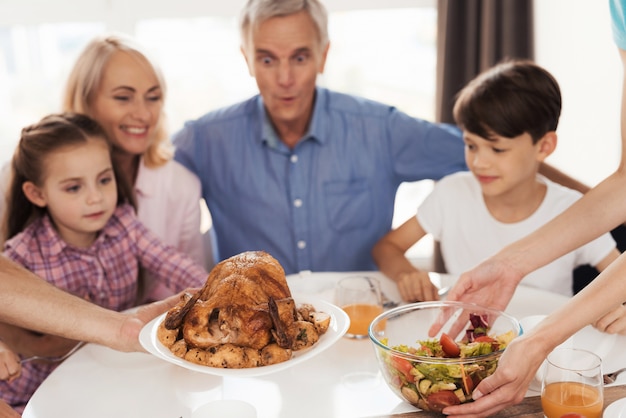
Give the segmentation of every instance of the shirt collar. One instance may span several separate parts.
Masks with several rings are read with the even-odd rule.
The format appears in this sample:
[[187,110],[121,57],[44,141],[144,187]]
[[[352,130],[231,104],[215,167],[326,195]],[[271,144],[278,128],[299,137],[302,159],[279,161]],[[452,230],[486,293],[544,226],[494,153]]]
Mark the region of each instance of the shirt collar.
[[[310,139],[324,145],[327,141],[327,135],[324,135],[324,128],[320,121],[323,110],[323,104],[326,100],[326,90],[317,87],[315,94],[315,101],[310,125],[308,130],[298,143],[300,143]],[[264,105],[262,97],[259,94],[257,104],[259,111],[262,116],[262,141],[267,144],[270,148],[277,148],[282,144],[270,120]]]
[[42,228],[39,229],[39,233],[43,236],[44,240],[47,244],[40,247],[42,252],[47,251],[49,256],[56,256],[64,251],[64,250],[70,246],[66,242],[61,239],[53,225],[51,220],[48,214],[45,214],[41,219]]
[[41,247],[43,251],[47,251],[47,256],[55,256],[67,250],[88,253],[96,252],[102,243],[107,239],[118,235],[124,232],[124,226],[120,221],[119,217],[128,216],[134,211],[131,205],[121,205],[116,208],[114,214],[101,231],[95,242],[88,248],[84,249],[75,247],[68,244],[62,239],[54,227],[48,213],[41,218],[42,226],[39,233],[43,236],[44,240],[49,244]]
[[135,210],[130,204],[126,203],[117,206],[113,214],[102,230],[96,242],[106,239],[110,237],[115,237],[124,233],[126,228],[124,224],[124,220],[135,216]]

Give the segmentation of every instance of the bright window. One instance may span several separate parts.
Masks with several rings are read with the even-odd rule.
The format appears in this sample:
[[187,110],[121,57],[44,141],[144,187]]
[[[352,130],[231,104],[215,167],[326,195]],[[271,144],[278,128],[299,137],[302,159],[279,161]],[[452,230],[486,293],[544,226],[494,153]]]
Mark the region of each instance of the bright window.
[[0,27],[0,112],[3,116],[0,120],[0,165],[10,159],[20,134],[22,127],[35,122],[48,113],[58,111],[60,107],[62,85],[69,72],[75,57],[87,41],[104,30],[104,25],[100,23],[65,23],[59,24],[21,25],[9,27]]
[[[434,116],[436,10],[432,7],[408,8],[332,12],[330,18],[331,47],[326,72],[320,79],[320,84],[338,90],[389,103],[411,114],[430,119]],[[208,111],[243,99],[256,92],[254,80],[248,75],[244,60],[239,51],[239,39],[236,17],[208,17],[137,20],[133,34],[154,56],[163,69],[168,86],[169,97],[167,102],[168,120],[172,131],[178,129],[185,120],[195,118]],[[77,54],[92,37],[106,31],[106,22],[75,22],[28,25],[0,26],[0,108],[4,116],[0,121],[1,163],[8,159],[22,127],[37,120],[45,114],[59,110],[63,84]]]

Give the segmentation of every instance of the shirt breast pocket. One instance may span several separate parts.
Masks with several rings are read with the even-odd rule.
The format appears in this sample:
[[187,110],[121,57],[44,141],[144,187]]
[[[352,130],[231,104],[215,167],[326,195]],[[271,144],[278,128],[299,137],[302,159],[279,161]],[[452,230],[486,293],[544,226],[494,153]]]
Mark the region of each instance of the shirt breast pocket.
[[335,230],[339,232],[344,232],[365,227],[371,222],[374,213],[371,189],[367,179],[353,179],[355,180],[326,182],[324,186],[324,190],[326,197],[326,211],[330,226]]

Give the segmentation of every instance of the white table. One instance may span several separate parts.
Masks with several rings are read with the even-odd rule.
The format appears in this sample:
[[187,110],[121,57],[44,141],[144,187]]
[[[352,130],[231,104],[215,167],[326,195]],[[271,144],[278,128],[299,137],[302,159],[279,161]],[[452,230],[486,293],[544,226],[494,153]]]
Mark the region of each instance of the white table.
[[[87,345],[58,367],[36,392],[23,413],[23,418],[45,418],[49,417],[82,418],[144,417],[149,418],[190,418],[192,410],[212,400],[235,399],[251,403],[256,409],[258,418],[293,417],[362,417],[415,411],[414,407],[398,398],[386,385],[378,370],[371,341],[342,338],[326,351],[305,362],[275,374],[252,378],[217,377],[188,370],[143,353],[122,353],[94,344]],[[534,314],[547,314],[567,301],[566,297],[535,289],[520,286],[506,311],[519,319]],[[298,293],[314,294],[332,301],[334,282],[340,278],[355,273],[304,273],[288,277],[296,302]],[[604,357],[605,372],[626,365],[626,337],[616,337],[618,340]],[[400,299],[395,285],[378,273],[367,273],[380,278],[384,292],[391,298]]]

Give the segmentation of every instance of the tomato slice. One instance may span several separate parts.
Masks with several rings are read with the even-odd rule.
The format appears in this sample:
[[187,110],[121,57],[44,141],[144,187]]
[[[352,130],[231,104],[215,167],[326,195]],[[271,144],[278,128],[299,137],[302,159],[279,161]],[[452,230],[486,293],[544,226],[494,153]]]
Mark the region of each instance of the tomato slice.
[[440,343],[445,354],[450,357],[460,357],[460,349],[457,343],[446,333],[442,333],[440,340]]
[[474,341],[479,342],[483,342],[496,343],[497,341],[497,340],[489,336],[477,336]]
[[499,350],[500,346],[499,342],[494,338],[487,336],[478,336],[480,337],[476,337],[474,341],[477,342],[481,342],[490,343],[492,347],[492,350],[495,351]]
[[399,357],[392,357],[391,362],[394,368],[398,371],[405,376],[406,380],[410,382],[415,382],[415,376],[410,373],[410,372],[413,367],[411,363],[407,360]]
[[441,412],[445,408],[449,406],[456,405],[461,403],[458,397],[452,391],[446,390],[441,391],[432,393],[427,397],[427,403],[429,407],[432,411],[436,411]]

